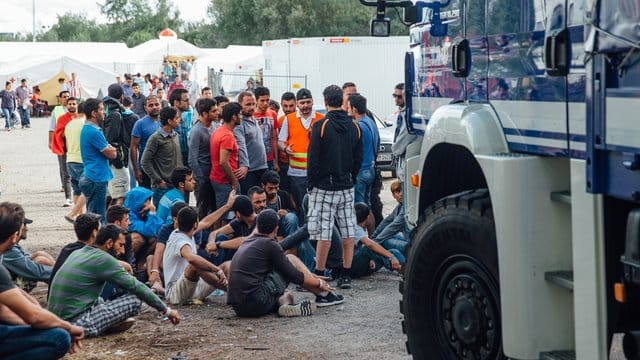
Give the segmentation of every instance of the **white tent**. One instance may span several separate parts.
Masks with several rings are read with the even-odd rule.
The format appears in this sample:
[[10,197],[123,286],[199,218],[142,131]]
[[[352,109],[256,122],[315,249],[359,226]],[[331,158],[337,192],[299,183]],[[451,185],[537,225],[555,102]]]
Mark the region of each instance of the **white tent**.
[[131,49],[129,55],[132,62],[136,64],[131,72],[152,73],[159,73],[162,69],[163,60],[165,56],[184,57],[188,57],[199,58],[208,55],[204,50],[186,41],[181,39],[163,37],[159,39],[153,39],[139,45]]
[[203,49],[209,54],[205,57],[202,57],[197,60],[192,71],[191,79],[195,79],[202,84],[207,84],[208,72],[209,67],[217,71],[223,70],[222,81],[222,87],[228,92],[236,92],[246,86],[246,82],[250,76],[256,78],[256,73],[264,67],[264,60],[263,51],[261,46],[247,46],[231,45],[224,49]]
[[45,99],[51,104],[57,104],[57,96],[60,88],[57,81],[58,78],[64,78],[68,81],[71,77],[71,73],[76,73],[77,78],[81,83],[82,98],[95,97],[99,95],[106,95],[108,86],[115,82],[116,74],[67,56],[56,57],[38,62],[33,60],[25,63],[17,63],[10,67],[5,67],[0,70],[0,80],[6,81],[11,78],[15,78],[18,82],[21,78],[26,78],[31,86],[38,85],[42,92],[41,98]]

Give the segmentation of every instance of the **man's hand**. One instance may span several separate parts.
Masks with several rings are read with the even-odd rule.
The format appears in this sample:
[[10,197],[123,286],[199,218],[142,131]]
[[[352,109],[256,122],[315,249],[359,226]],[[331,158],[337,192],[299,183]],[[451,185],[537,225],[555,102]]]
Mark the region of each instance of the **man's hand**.
[[152,201],[150,201],[144,205],[140,211],[140,213],[141,215],[148,211],[151,212],[155,212],[156,210],[156,209]]
[[291,148],[293,145],[294,144],[290,144],[283,150],[288,154],[286,155],[292,156],[293,154],[293,152]]
[[163,180],[162,180],[159,182],[157,187],[160,188],[167,188],[167,183]]
[[237,197],[236,193],[236,189],[234,188],[229,194],[227,201],[228,202],[224,205],[231,208],[233,205]]
[[394,271],[400,271],[401,267],[401,266],[398,260],[394,257],[392,257],[391,262],[391,266]]
[[288,214],[288,211],[285,209],[279,209],[277,213],[280,218],[282,218]]
[[142,172],[141,170],[137,170],[134,172],[134,176],[136,180],[138,183],[142,183],[142,179],[143,177]]
[[228,285],[228,281],[224,273],[222,272],[219,277],[218,284],[219,288],[226,290]]
[[276,160],[275,159],[273,165],[273,169],[275,172],[279,172],[280,169],[279,168],[278,161]]
[[82,327],[71,325],[70,329],[68,331],[71,337],[71,346],[69,352],[71,354],[73,354],[77,352],[82,346],[81,340],[84,338],[84,331]]
[[174,310],[172,309],[167,316],[173,325],[175,325],[179,324],[180,320],[180,316],[177,310]]
[[158,271],[152,271],[149,276],[148,281],[148,283],[152,285],[157,282],[161,282],[160,276]]
[[233,172],[236,179],[240,180],[245,178],[248,172],[248,167],[244,166],[243,166],[241,167],[240,167]]
[[133,272],[132,268],[130,264],[124,261],[118,260],[119,263],[124,269],[126,271],[130,274],[133,274]]

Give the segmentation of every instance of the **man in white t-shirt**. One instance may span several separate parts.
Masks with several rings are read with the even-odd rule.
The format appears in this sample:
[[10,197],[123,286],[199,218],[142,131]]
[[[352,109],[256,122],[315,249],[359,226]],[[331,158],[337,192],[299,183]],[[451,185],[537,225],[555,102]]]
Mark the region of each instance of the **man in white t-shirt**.
[[193,236],[198,226],[198,213],[193,207],[186,207],[178,212],[178,229],[171,234],[167,243],[163,259],[164,280],[166,285],[165,297],[170,304],[182,304],[194,300],[202,301],[216,288],[227,290],[227,279],[222,270],[197,254],[197,250]]

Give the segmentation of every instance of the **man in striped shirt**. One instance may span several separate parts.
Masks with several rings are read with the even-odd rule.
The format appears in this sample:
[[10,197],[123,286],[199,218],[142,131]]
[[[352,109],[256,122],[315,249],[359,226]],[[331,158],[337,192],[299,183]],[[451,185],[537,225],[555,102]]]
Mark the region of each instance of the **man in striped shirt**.
[[[109,224],[99,231],[94,246],[86,246],[72,253],[57,272],[51,283],[48,307],[53,313],[70,322],[85,329],[85,336],[90,337],[98,336],[116,328],[123,330],[131,326],[133,322],[127,318],[139,314],[142,300],[157,310],[174,324],[179,323],[180,319],[178,312],[167,306],[145,285],[126,272],[114,257],[124,252],[125,237],[122,230],[115,225]],[[107,281],[128,292],[128,293],[109,301],[103,301],[99,296]],[[130,324],[123,328],[122,323]]]

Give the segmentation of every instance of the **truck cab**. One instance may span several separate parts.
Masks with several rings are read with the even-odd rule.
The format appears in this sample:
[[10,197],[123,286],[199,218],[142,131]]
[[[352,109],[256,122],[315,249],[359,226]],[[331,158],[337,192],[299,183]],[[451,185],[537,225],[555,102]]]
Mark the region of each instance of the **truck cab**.
[[[411,230],[407,264],[400,290],[403,296],[400,308],[409,352],[418,359],[608,359],[613,333],[624,333],[623,349],[629,358],[637,358],[640,320],[637,306],[640,258],[640,136],[632,114],[640,112],[640,55],[636,55],[640,38],[634,31],[640,19],[640,4],[629,0],[614,4],[585,0],[445,0],[408,2],[377,1],[377,22],[384,21],[384,9],[395,6],[405,8],[405,19],[411,19],[410,46],[405,55],[406,130],[420,136],[406,148],[404,160],[406,220]],[[375,3],[361,0],[367,6]]]

